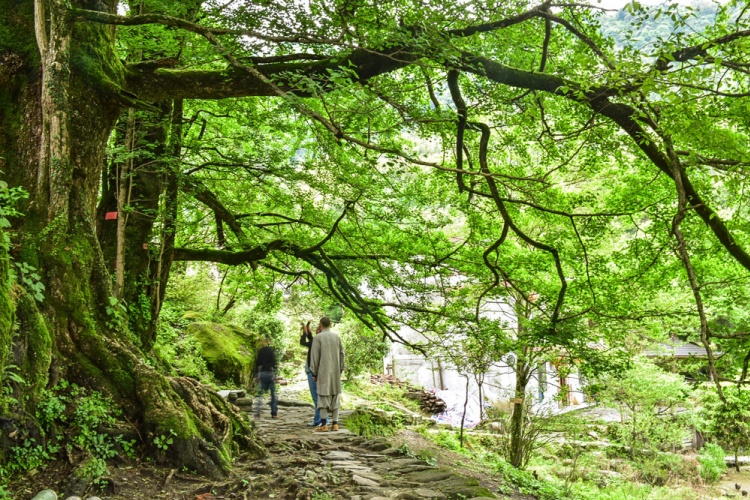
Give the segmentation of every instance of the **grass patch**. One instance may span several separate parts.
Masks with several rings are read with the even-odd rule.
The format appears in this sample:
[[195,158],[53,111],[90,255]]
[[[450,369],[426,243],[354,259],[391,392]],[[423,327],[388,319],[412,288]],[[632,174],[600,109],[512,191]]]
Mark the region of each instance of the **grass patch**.
[[660,462],[668,462],[670,473],[660,479],[668,485],[647,484],[654,474],[645,474],[638,463],[618,458],[618,471],[610,476],[599,470],[608,459],[600,452],[578,453],[576,457],[564,459],[565,447],[545,447],[533,458],[527,470],[520,470],[513,467],[496,453],[492,434],[469,433],[464,436],[464,447],[459,446],[458,431],[420,427],[418,432],[441,447],[460,454],[479,465],[496,471],[502,478],[499,494],[511,496],[519,492],[543,500],[569,499],[584,500],[698,500],[702,495],[683,482],[679,484],[679,478],[698,477],[697,461],[675,455],[663,456]]
[[419,413],[420,409],[417,402],[406,397],[404,389],[388,384],[372,384],[368,379],[358,378],[345,381],[343,388],[347,396],[369,402],[380,402],[385,403],[392,402],[397,403],[414,412]]
[[346,419],[345,426],[354,433],[367,438],[378,437],[388,437],[393,435],[403,427],[403,421],[397,413],[392,416],[392,418],[387,418],[375,413],[373,409],[358,409]]

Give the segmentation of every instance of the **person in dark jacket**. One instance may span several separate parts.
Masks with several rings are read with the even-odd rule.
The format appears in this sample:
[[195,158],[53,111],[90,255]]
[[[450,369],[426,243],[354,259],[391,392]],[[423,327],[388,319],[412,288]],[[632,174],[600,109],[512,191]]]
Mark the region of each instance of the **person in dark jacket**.
[[272,418],[278,418],[278,414],[277,401],[275,379],[277,367],[277,362],[275,349],[271,346],[268,340],[264,340],[261,344],[262,346],[258,352],[256,357],[254,373],[256,374],[255,379],[259,386],[257,397],[257,404],[254,412],[256,417],[260,416],[261,411],[263,394],[270,389],[271,396],[271,414]]
[[[307,347],[307,355],[305,365],[305,371],[307,376],[309,389],[315,409],[314,420],[306,425],[314,427],[320,426],[321,420],[318,405],[317,385],[310,369],[310,351],[313,341],[313,335],[310,328],[310,322],[307,323],[302,325],[302,334],[300,340],[300,344],[305,347]],[[319,329],[315,331],[318,333]]]

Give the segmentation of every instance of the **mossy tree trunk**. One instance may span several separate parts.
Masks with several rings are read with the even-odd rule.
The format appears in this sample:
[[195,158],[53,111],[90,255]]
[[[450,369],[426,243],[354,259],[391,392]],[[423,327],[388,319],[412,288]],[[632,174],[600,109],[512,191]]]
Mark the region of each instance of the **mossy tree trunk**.
[[[137,111],[132,107],[122,113],[116,127],[116,143],[125,154],[106,165],[102,177],[102,194],[97,211],[97,232],[107,263],[116,271],[116,297],[127,304],[130,331],[139,339],[142,350],[150,350],[156,339],[156,325],[171,267],[171,251],[174,241],[174,228],[177,206],[178,177],[182,138],[183,105],[182,99],[161,99],[153,105],[156,109],[148,112]],[[159,60],[162,66],[176,66],[186,38],[177,36],[172,44],[165,42],[160,48],[151,50],[148,59]],[[192,21],[200,10],[201,1],[188,0],[180,3],[183,10],[179,17]],[[151,13],[150,6],[143,2],[131,3],[131,8],[141,15]],[[139,48],[125,56],[129,62],[141,62],[144,56]],[[159,245],[152,245],[153,235],[160,230]],[[107,212],[119,212],[116,219],[106,219]]]
[[[0,0],[0,21],[3,25],[0,53],[9,64],[0,64],[0,101],[5,112],[0,113],[0,154],[5,160],[5,169],[11,185],[23,186],[30,193],[28,205],[22,207],[25,217],[15,223],[16,238],[12,257],[36,266],[47,289],[41,306],[32,300],[20,302],[21,329],[37,330],[21,334],[36,337],[45,330],[50,338],[44,354],[25,376],[38,380],[42,387],[64,377],[115,397],[130,418],[139,423],[147,445],[153,445],[153,436],[176,433],[175,443],[167,450],[173,462],[204,473],[219,475],[226,471],[236,445],[262,452],[252,441],[248,421],[191,379],[166,378],[147,364],[122,315],[106,313],[113,293],[111,275],[98,238],[95,224],[97,197],[108,137],[126,104],[119,90],[125,77],[122,65],[114,50],[113,27],[69,21],[67,2],[60,0],[38,0],[34,3]],[[93,8],[92,2],[72,1],[73,7]]]
[[[12,296],[11,291],[11,282],[9,274],[9,262],[8,253],[3,242],[3,236],[2,229],[0,229],[0,374],[4,374],[8,368],[12,342],[12,332],[14,319],[15,301]],[[7,417],[7,410],[4,400],[0,409],[0,418]]]
[[527,458],[524,427],[526,390],[530,379],[531,371],[531,365],[524,359],[520,355],[517,361],[515,370],[516,380],[511,421],[510,463],[515,467],[520,468],[524,467]]
[[[145,350],[152,348],[155,338],[157,313],[164,295],[157,293],[159,279],[156,262],[161,256],[160,248],[155,248],[151,242],[171,168],[165,157],[169,135],[168,118],[170,114],[171,102],[161,103],[163,113],[156,116],[137,113],[131,108],[121,116],[117,126],[117,144],[123,148],[126,158],[122,161],[111,161],[105,165],[102,177],[102,195],[96,212],[97,234],[109,269],[122,273],[123,285],[117,297],[128,305],[129,330],[139,339],[141,347]],[[106,213],[117,213],[117,219],[107,219]]]
[[531,303],[516,296],[514,307],[518,323],[516,331],[518,347],[515,351],[516,359],[514,370],[516,380],[513,403],[513,409],[510,422],[511,436],[509,454],[509,461],[514,467],[523,468],[528,462],[530,450],[527,433],[527,413],[531,409],[526,400],[528,387],[539,351],[527,343],[523,341],[526,334],[527,323],[532,314]]

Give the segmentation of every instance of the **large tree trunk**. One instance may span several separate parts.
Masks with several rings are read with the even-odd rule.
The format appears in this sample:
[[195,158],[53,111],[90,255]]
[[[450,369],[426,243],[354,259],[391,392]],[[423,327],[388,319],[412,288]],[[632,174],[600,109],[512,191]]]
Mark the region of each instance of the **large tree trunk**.
[[[135,117],[135,112],[132,108],[121,116],[117,128],[117,142],[130,156],[126,161],[110,162],[105,166],[102,178],[102,195],[96,212],[97,232],[107,265],[122,281],[121,290],[115,295],[128,307],[130,331],[139,339],[142,349],[149,351],[155,340],[156,320],[163,296],[155,293],[159,278],[154,271],[161,254],[151,243],[166,180],[170,172],[170,165],[165,157],[168,138],[168,123],[162,116],[169,116],[170,103],[162,103],[163,115],[157,116]],[[117,219],[106,219],[106,213],[117,213]]]
[[[24,187],[30,194],[24,217],[14,223],[15,239],[11,257],[27,262],[38,269],[46,288],[44,301],[38,307],[33,300],[20,301],[16,311],[21,321],[21,337],[43,338],[46,331],[50,342],[36,342],[34,357],[44,361],[33,366],[35,380],[43,387],[63,377],[109,394],[119,402],[129,418],[139,423],[147,445],[153,446],[153,436],[176,434],[175,443],[168,451],[173,462],[204,473],[220,475],[228,469],[235,443],[261,454],[260,448],[252,443],[248,420],[194,381],[180,378],[167,379],[148,365],[131,336],[125,317],[106,313],[112,292],[112,279],[96,233],[96,204],[107,139],[124,107],[118,93],[123,77],[121,62],[115,53],[112,27],[69,22],[64,0],[37,0],[33,9],[31,3],[0,0],[0,20],[12,33],[12,43],[0,37],[0,100],[4,112],[0,114],[0,144],[10,184]],[[93,8],[91,2],[73,1],[74,6]]]

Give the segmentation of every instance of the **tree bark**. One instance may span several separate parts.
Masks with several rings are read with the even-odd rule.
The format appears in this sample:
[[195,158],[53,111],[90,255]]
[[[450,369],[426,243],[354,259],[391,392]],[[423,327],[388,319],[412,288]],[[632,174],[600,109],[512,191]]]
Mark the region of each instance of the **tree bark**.
[[[0,10],[18,17],[13,46],[1,47],[0,53],[14,64],[0,65],[1,103],[13,103],[8,113],[0,113],[0,143],[7,173],[13,185],[23,186],[30,194],[29,202],[21,209],[25,216],[13,224],[20,252],[11,256],[36,266],[46,287],[46,295],[40,307],[30,300],[16,310],[27,320],[21,322],[21,335],[33,336],[46,329],[50,339],[41,366],[36,366],[43,389],[50,372],[112,396],[122,407],[127,417],[140,425],[146,444],[153,448],[153,436],[176,434],[175,443],[168,451],[170,462],[218,477],[228,470],[236,444],[260,455],[263,449],[253,443],[249,421],[220,398],[190,379],[164,377],[145,362],[145,355],[133,342],[124,317],[105,312],[113,293],[112,280],[95,228],[96,202],[107,140],[123,108],[115,88],[123,81],[124,71],[114,50],[113,32],[109,27],[69,23],[65,2],[58,0],[37,0],[34,5],[0,0]],[[36,54],[29,47],[35,45],[39,48]],[[33,17],[36,23],[24,22]]]
[[519,355],[519,359],[516,362],[516,380],[513,407],[513,412],[511,416],[511,431],[510,462],[514,467],[521,468],[524,466],[525,457],[524,448],[524,405],[529,377],[529,369],[530,365],[521,360]]
[[[160,254],[151,251],[149,244],[154,234],[154,227],[165,190],[167,178],[171,169],[167,144],[169,137],[168,124],[160,117],[170,112],[171,102],[159,103],[162,113],[158,116],[131,116],[131,112],[123,113],[117,126],[117,142],[129,155],[125,161],[109,163],[103,174],[103,188],[96,215],[98,236],[108,267],[123,273],[117,278],[122,281],[122,289],[117,297],[128,305],[130,331],[140,339],[141,347],[147,351],[153,346],[158,307],[153,304],[155,283],[158,278],[154,273],[154,260],[159,258]],[[106,220],[106,212],[118,211],[117,221]],[[140,155],[146,144],[150,144],[148,155]]]

